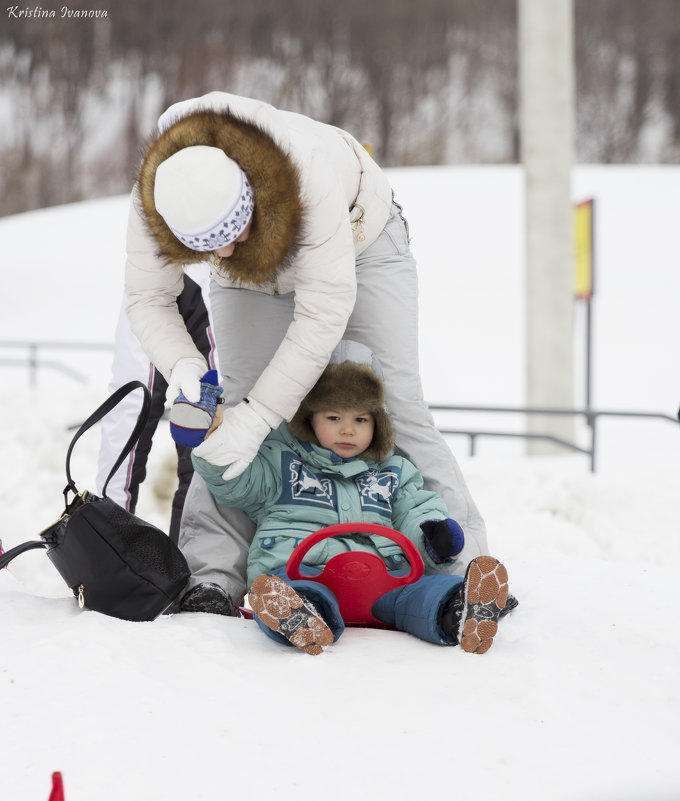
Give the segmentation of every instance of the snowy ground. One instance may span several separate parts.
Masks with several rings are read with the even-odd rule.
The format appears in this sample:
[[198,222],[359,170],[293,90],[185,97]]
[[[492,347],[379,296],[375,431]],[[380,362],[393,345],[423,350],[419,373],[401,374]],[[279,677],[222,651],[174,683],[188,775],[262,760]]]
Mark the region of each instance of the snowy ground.
[[[178,615],[147,623],[130,623],[79,610],[42,552],[26,553],[0,574],[0,800],[46,801],[52,770],[63,771],[67,801],[199,801],[217,799],[408,799],[429,797],[577,801],[669,801],[680,797],[680,693],[676,676],[680,663],[675,606],[680,578],[680,433],[669,422],[609,421],[601,427],[599,472],[591,476],[583,455],[526,458],[518,441],[482,440],[476,458],[469,458],[465,439],[451,439],[487,524],[492,551],[505,561],[520,607],[503,625],[490,653],[482,658],[431,646],[400,633],[353,629],[318,659],[277,647],[247,621],[203,615]],[[517,167],[394,170],[391,175],[410,222],[421,273],[422,369],[426,395],[432,402],[514,405],[523,402],[521,175]],[[675,413],[680,399],[678,168],[608,168],[578,168],[574,199],[598,198],[598,277],[595,316],[595,408]],[[126,199],[114,198],[0,220],[4,255],[0,339],[110,343],[121,293]],[[59,515],[66,447],[76,425],[105,397],[110,357],[108,351],[54,351],[43,357],[65,361],[89,378],[83,385],[47,367],[31,389],[25,367],[0,365],[1,423],[0,535],[6,548],[31,537]],[[159,436],[138,513],[167,527],[169,439],[164,429]],[[80,486],[93,488],[98,439],[94,431],[79,443],[73,469]],[[515,421],[460,414],[446,424],[511,429]],[[19,358],[18,351],[0,347],[0,361]]]

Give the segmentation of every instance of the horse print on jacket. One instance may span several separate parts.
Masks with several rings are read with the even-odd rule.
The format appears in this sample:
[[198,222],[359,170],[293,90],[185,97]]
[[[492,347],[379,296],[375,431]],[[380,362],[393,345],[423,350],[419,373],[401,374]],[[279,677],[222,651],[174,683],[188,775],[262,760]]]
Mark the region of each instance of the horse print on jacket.
[[361,506],[363,511],[372,511],[390,518],[392,514],[392,498],[400,485],[400,470],[392,467],[381,470],[368,470],[355,477],[355,483],[359,492]]
[[333,509],[337,508],[336,491],[333,481],[314,472],[291,453],[283,453],[282,458],[282,468],[283,484],[282,493],[278,502],[283,504],[298,503],[305,505],[324,506]]
[[[334,480],[326,475],[314,471],[293,454],[288,452],[282,454],[282,475],[284,480],[281,495],[277,504],[297,504],[338,510],[338,491]],[[369,512],[389,518],[392,514],[392,499],[401,484],[401,472],[397,466],[391,466],[381,469],[369,469],[354,475],[353,479],[358,491],[361,513]]]

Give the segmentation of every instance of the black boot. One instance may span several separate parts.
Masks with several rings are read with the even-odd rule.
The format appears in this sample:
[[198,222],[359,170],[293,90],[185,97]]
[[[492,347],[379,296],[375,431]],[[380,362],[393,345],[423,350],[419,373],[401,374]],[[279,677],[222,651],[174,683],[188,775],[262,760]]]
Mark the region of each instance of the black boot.
[[187,592],[180,601],[180,612],[201,612],[217,614],[234,617],[235,611],[234,605],[229,595],[219,585],[212,583],[204,583],[196,586]]

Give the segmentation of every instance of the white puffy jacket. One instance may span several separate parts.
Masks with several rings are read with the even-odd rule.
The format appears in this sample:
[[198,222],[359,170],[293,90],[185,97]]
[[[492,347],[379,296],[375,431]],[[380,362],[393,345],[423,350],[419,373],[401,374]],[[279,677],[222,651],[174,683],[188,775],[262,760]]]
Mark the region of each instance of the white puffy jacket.
[[[346,132],[295,113],[278,110],[265,103],[220,92],[215,92],[173,105],[160,117],[158,140],[191,118],[192,144],[199,142],[203,112],[216,112],[254,123],[265,136],[270,136],[298,171],[302,220],[299,237],[287,263],[260,283],[246,287],[271,294],[295,293],[295,316],[278,350],[249,395],[289,421],[301,401],[315,383],[344,332],[356,298],[355,257],[376,240],[388,219],[393,195],[385,175],[360,143]],[[148,207],[143,207],[144,189],[138,183],[133,191],[128,225],[126,278],[127,312],[132,329],[155,365],[167,379],[175,363],[182,357],[200,357],[177,310],[175,299],[182,289],[186,261],[163,252],[163,234],[149,225]],[[239,287],[245,284],[213,267],[212,276],[221,285]],[[193,260],[204,259],[206,254],[195,254]],[[258,212],[258,194],[255,190],[255,205]]]

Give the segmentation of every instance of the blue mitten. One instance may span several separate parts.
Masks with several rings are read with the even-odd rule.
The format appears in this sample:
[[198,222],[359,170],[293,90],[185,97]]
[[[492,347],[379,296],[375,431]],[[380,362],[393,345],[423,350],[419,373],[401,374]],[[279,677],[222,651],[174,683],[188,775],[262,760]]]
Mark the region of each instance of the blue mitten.
[[438,564],[452,562],[464,547],[464,533],[458,522],[450,518],[440,520],[429,520],[422,523],[420,527],[423,532],[423,538],[426,551],[432,560]]
[[196,403],[192,403],[180,392],[172,405],[170,413],[170,429],[172,437],[178,444],[192,448],[198,446],[204,439],[207,432],[211,427],[216,413],[217,405],[223,402],[221,396],[224,390],[217,384],[218,380],[217,370],[210,370],[204,374],[201,380],[201,389],[200,400]]

